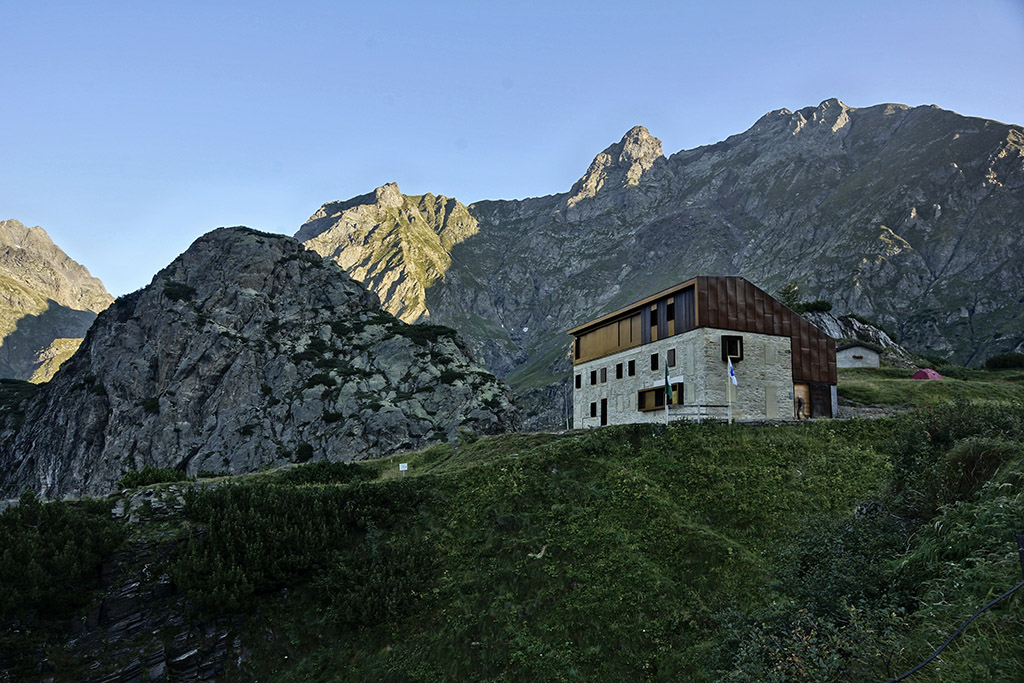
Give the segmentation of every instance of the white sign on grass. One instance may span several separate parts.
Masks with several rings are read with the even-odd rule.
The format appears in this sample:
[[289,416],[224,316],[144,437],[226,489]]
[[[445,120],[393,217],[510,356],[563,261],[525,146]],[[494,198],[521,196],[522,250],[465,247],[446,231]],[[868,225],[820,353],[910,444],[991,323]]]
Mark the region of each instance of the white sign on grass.
[[405,472],[408,468],[408,463],[400,463],[399,466],[399,470]]

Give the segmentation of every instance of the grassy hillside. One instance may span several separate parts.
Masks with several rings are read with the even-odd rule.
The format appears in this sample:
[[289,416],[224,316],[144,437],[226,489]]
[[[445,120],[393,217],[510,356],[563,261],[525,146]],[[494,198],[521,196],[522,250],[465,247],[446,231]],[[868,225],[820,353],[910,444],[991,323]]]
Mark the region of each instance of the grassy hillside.
[[[245,655],[229,674],[237,680],[692,680],[699,681],[884,680],[917,663],[979,606],[1021,579],[1013,534],[1024,532],[1024,405],[955,402],[880,420],[820,421],[781,427],[693,425],[613,427],[585,432],[488,437],[354,466],[320,463],[193,488],[173,533],[179,539],[168,572],[202,619],[241,613]],[[1017,595],[982,617],[935,663],[914,681],[1020,680],[1024,673],[1024,620]],[[19,533],[10,511],[0,518],[8,534]]]
[[1024,400],[1024,369],[991,370],[966,368],[958,366],[943,366],[938,369],[944,380],[915,380],[911,378],[914,371],[896,367],[868,368],[845,368],[839,370],[838,392],[840,396],[853,402],[868,405],[914,407],[935,406],[958,400],[993,403],[1001,403]]

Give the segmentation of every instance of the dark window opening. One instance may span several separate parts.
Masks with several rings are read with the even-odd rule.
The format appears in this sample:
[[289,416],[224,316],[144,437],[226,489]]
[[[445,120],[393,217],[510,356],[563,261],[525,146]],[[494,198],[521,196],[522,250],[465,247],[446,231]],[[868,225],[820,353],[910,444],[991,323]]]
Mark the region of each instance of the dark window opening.
[[582,385],[582,378],[581,374],[576,374],[575,377],[575,387],[576,389],[580,389]]
[[600,371],[600,382],[602,383],[606,383],[607,381],[607,368],[601,368]]
[[675,309],[674,300],[670,300],[667,305],[666,315],[667,321],[675,321]]
[[652,371],[657,371],[659,367],[659,357],[657,353],[651,354],[650,361],[650,367]]
[[597,374],[596,370],[590,372],[590,385],[596,385],[597,383]]
[[635,360],[629,360],[628,363],[628,376],[635,376],[636,372]]
[[576,337],[575,340],[574,349],[575,359],[579,359],[581,354],[580,337]]
[[722,351],[722,359],[725,363],[730,357],[734,363],[743,360],[743,336],[724,335],[721,337]]
[[600,416],[601,420],[600,422],[601,426],[606,426],[608,423],[608,418],[607,399],[602,397],[601,402],[601,412]]
[[669,367],[674,367],[676,364],[676,353],[675,349],[668,349],[666,357],[666,365]]
[[593,417],[597,417],[597,403],[595,402],[591,402],[590,407],[590,416]]
[[616,379],[622,379],[623,377],[623,364],[619,362],[616,366]]

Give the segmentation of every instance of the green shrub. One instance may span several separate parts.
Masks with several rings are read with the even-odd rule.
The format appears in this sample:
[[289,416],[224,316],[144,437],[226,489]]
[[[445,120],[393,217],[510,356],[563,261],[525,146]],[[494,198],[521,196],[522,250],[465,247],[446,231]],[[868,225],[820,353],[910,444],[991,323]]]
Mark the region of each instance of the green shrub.
[[163,293],[169,300],[187,302],[192,300],[196,293],[195,288],[183,283],[171,280],[165,280],[163,288]]
[[110,503],[78,504],[67,502],[41,503],[30,490],[21,495],[19,505],[7,509],[0,517],[0,607],[0,616],[26,616],[32,613],[66,614],[87,602],[90,597],[89,590],[98,583],[100,565],[104,557],[115,549],[125,537],[123,525],[110,519]]
[[[958,491],[975,488],[992,468],[988,461],[1005,457],[1002,447],[996,447],[990,440],[1024,441],[1024,405],[980,405],[961,400],[910,413],[899,419],[900,428],[887,447],[894,462],[889,494],[896,512],[919,521],[930,519],[939,506],[956,497]],[[973,444],[957,445],[963,440],[982,439]]]
[[992,356],[985,361],[985,368],[990,370],[1001,369],[1024,368],[1024,354],[1012,352]]
[[944,365],[940,365],[935,368],[943,378],[947,379],[968,380],[970,377],[970,370],[962,366],[945,364]]
[[924,367],[936,368],[940,366],[944,366],[949,364],[949,361],[944,357],[932,354],[920,353],[922,354],[916,354],[918,359],[917,365]]
[[809,302],[805,302],[798,305],[799,310],[797,312],[803,313],[804,312],[828,312],[832,310],[832,303],[825,300],[816,300]]
[[304,463],[312,459],[314,452],[313,446],[306,442],[300,442],[295,449],[295,458],[296,462]]
[[140,405],[147,413],[154,414],[159,414],[159,397],[154,396],[143,400]]
[[[407,568],[405,551],[381,555],[381,550],[393,543],[401,543],[401,536],[420,526],[415,510],[424,497],[405,481],[395,480],[385,483],[318,487],[263,484],[234,484],[211,489],[190,489],[186,494],[186,515],[201,526],[201,531],[191,536],[171,569],[173,578],[202,610],[214,613],[247,609],[256,595],[288,585],[302,585],[312,577],[320,577],[324,591],[338,590],[341,584],[373,604],[393,604],[392,588],[378,582],[375,589],[371,577],[354,577],[346,582],[343,574],[367,562],[386,575],[398,576],[403,571],[380,566],[395,563]],[[379,600],[366,594],[370,589],[386,592]],[[321,603],[338,599],[338,595],[321,595]],[[367,579],[363,587],[351,585],[360,578]]]
[[438,383],[446,385],[451,385],[460,380],[466,380],[467,376],[464,372],[450,368],[446,368],[442,370],[438,379]]
[[187,478],[184,472],[168,469],[160,468],[150,465],[146,465],[140,470],[132,470],[123,475],[117,485],[122,489],[127,489],[186,480]]
[[316,373],[308,378],[305,384],[305,388],[312,388],[318,386],[325,386],[330,387],[336,384],[329,374],[325,373]]
[[365,467],[352,463],[332,462],[324,460],[305,464],[284,471],[280,476],[280,482],[291,485],[328,484],[346,484],[375,478],[373,471]]
[[1000,467],[1014,458],[1024,456],[1024,448],[1021,444],[1009,442],[999,438],[972,437],[957,442],[945,455],[942,462],[940,475],[942,486],[941,496],[948,502],[963,501],[969,500],[971,496],[996,474]]
[[457,332],[452,328],[435,324],[421,323],[415,324],[399,324],[394,331],[421,346],[427,346],[438,341],[442,337],[446,337],[454,339],[457,337]]

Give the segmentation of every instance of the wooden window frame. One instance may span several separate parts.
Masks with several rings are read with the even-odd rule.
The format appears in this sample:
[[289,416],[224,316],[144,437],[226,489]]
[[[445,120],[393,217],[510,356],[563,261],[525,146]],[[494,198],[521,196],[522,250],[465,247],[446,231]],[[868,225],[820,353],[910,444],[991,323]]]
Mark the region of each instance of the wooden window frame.
[[600,383],[605,384],[603,383],[607,383],[607,368],[603,367],[600,370]]
[[[730,359],[735,363],[742,361],[744,356],[743,339],[742,335],[721,335],[722,357],[722,361],[726,362]],[[729,352],[736,349],[736,355]]]
[[[665,406],[664,401],[664,386],[637,391],[637,410],[641,412],[647,412],[657,410],[664,410]],[[669,405],[683,405],[683,395],[685,384],[684,382],[675,382],[671,384],[673,392],[673,402]],[[647,400],[648,396],[652,399],[649,406]]]

